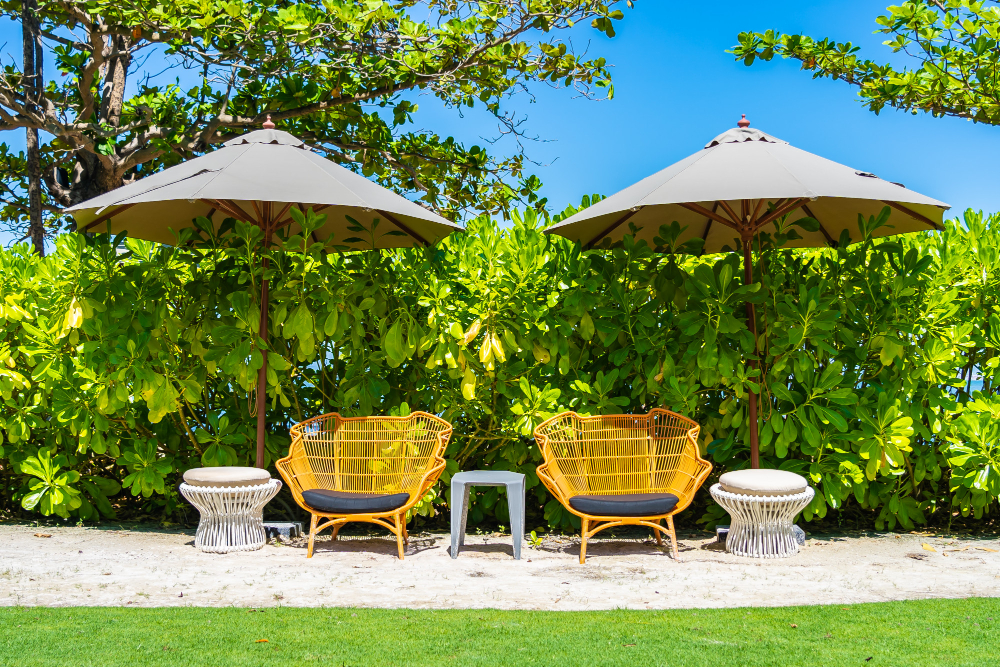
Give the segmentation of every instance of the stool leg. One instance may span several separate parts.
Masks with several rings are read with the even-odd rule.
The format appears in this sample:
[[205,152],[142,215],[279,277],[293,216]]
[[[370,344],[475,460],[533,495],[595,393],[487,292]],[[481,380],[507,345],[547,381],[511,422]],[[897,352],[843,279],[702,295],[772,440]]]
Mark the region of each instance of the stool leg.
[[511,526],[513,549],[513,554],[515,559],[520,559],[521,548],[524,532],[525,510],[525,501],[524,482],[522,481],[506,485]]

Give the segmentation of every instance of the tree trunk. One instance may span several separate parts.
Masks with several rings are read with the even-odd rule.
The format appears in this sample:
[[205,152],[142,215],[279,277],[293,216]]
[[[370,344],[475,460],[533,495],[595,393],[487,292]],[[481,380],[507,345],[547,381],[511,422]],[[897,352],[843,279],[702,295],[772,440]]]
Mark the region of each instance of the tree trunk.
[[104,80],[101,92],[101,103],[99,111],[99,119],[115,127],[119,126],[125,95],[125,87],[128,69],[131,61],[129,49],[131,42],[122,36],[113,36],[108,38],[107,49],[109,57],[104,70]]
[[[31,109],[40,99],[43,88],[42,67],[42,53],[39,23],[37,19],[37,0],[22,0],[23,62],[23,85],[26,101]],[[43,257],[45,253],[44,245],[45,233],[42,216],[40,151],[38,130],[34,128],[26,128],[26,160],[29,228],[28,233],[35,251]]]

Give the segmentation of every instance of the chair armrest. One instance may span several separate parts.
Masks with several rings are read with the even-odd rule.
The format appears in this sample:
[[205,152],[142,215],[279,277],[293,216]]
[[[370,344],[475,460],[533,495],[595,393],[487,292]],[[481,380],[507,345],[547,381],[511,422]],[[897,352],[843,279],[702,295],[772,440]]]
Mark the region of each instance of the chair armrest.
[[560,488],[550,474],[548,469],[549,463],[545,463],[536,467],[536,471],[540,480],[543,484],[561,504],[566,505],[568,501]]
[[712,469],[711,463],[701,458],[696,441],[689,437],[689,444],[684,456],[688,460],[687,464],[681,466],[680,473],[674,476],[670,491],[680,498],[675,510],[679,512],[685,508],[692,502],[695,495],[709,475]]
[[294,473],[293,466],[295,460],[299,457],[305,458],[302,449],[301,439],[293,439],[289,449],[288,455],[275,462],[275,467],[285,482],[288,488],[291,492],[296,503],[305,508],[306,507],[302,498],[303,487]]
[[436,483],[446,466],[446,461],[442,458],[436,457],[436,464],[428,470],[422,477],[418,486],[421,495],[431,486]]
[[425,472],[418,483],[412,488],[416,491],[410,493],[410,497],[406,504],[399,508],[399,511],[408,511],[422,500],[428,489],[434,485],[438,480],[442,471],[445,469],[446,463],[444,459],[440,457],[434,457],[435,465]]

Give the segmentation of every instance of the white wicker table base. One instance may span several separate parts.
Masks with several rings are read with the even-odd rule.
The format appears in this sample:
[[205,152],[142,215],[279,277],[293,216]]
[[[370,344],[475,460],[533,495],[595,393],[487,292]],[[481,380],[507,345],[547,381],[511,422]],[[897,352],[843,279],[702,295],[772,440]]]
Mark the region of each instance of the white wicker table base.
[[183,482],[179,487],[181,493],[201,514],[194,545],[206,552],[222,553],[262,549],[266,539],[262,516],[263,507],[279,492],[282,482],[272,478],[267,484],[232,487],[193,486]]
[[735,555],[760,558],[779,558],[792,556],[799,551],[792,527],[792,520],[813,498],[816,492],[810,487],[800,494],[777,496],[760,496],[736,494],[722,490],[720,483],[710,488],[711,496],[731,515],[731,525],[726,540],[726,551]]

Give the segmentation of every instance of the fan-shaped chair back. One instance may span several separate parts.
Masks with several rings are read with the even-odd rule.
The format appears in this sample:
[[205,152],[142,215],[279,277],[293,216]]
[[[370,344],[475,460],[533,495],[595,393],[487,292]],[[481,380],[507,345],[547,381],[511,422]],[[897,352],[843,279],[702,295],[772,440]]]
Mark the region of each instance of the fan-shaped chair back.
[[416,412],[404,417],[368,417],[346,418],[334,413],[304,421],[291,428],[292,441],[288,457],[282,462],[288,475],[294,478],[302,488],[368,493],[417,493],[424,476],[441,458],[452,430],[449,423],[428,413]]
[[692,495],[698,484],[696,477],[701,471],[697,449],[698,424],[678,414],[662,409],[656,409],[645,415],[582,416],[571,412],[558,415],[539,426],[534,432],[553,479],[565,496],[651,493],[668,491],[688,496]]

